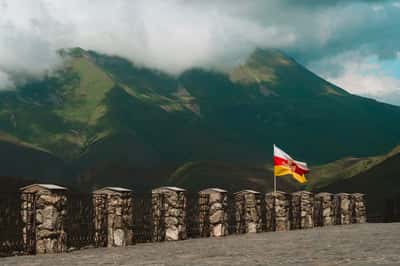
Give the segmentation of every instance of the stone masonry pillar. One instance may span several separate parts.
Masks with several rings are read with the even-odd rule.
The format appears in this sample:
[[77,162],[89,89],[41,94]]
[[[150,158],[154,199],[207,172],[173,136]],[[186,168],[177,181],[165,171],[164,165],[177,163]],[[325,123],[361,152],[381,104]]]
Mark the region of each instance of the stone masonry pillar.
[[21,213],[23,225],[23,241],[26,251],[31,254],[56,253],[66,252],[67,235],[64,228],[65,224],[67,204],[66,188],[60,186],[49,184],[34,184],[21,188]]
[[322,192],[315,195],[314,216],[314,222],[316,226],[326,226],[333,225],[335,221],[334,210],[334,205],[333,194],[325,192]]
[[306,191],[299,191],[292,193],[291,201],[291,229],[308,229],[314,227],[314,218],[313,220],[314,212],[314,198],[313,193]]
[[352,223],[365,223],[366,221],[366,207],[364,194],[358,193],[353,193],[355,194],[351,194],[353,205],[353,212]]
[[271,192],[266,194],[266,199],[265,197],[266,205],[266,223],[267,231],[285,231],[290,229],[289,210],[289,194],[281,191],[277,191],[275,192]]
[[340,225],[350,224],[351,223],[352,211],[352,205],[351,198],[350,194],[346,193],[340,193],[335,195],[334,199],[335,205],[335,224]]
[[153,232],[153,241],[176,240],[181,240],[186,239],[186,226],[185,222],[186,216],[186,201],[185,190],[177,187],[160,187],[152,190],[152,210]]
[[244,190],[238,192],[234,194],[235,204],[236,228],[236,233],[252,233],[261,232],[262,228],[261,203],[261,195],[259,192],[252,190]]
[[218,237],[228,235],[228,217],[227,210],[228,206],[227,191],[222,189],[214,188],[209,188],[199,192],[199,222],[200,236],[205,237]]
[[113,247],[130,245],[134,244],[133,227],[133,198],[132,191],[129,189],[117,187],[104,187],[93,192],[92,195],[93,199],[95,238],[96,246],[102,246]]

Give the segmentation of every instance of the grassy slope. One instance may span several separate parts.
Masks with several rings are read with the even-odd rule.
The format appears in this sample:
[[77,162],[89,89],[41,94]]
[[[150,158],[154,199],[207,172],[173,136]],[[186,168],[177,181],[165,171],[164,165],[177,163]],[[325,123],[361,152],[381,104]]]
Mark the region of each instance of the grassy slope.
[[[352,95],[316,76],[290,58],[277,51],[269,50],[257,50],[247,63],[227,74],[199,69],[188,70],[177,78],[154,70],[138,67],[123,59],[80,50],[71,59],[65,68],[55,75],[44,80],[30,83],[14,92],[0,94],[0,130],[36,146],[43,147],[60,157],[74,161],[74,166],[83,172],[93,168],[105,183],[110,178],[100,172],[110,173],[117,163],[127,177],[139,167],[164,167],[169,170],[158,175],[168,175],[171,168],[189,161],[215,161],[236,162],[252,165],[261,165],[270,160],[272,143],[277,143],[296,157],[315,164],[350,155],[362,156],[380,153],[399,142],[400,126],[396,123],[400,118],[400,108]],[[347,165],[354,165],[352,160],[344,160],[315,171],[337,171]],[[324,180],[332,177],[324,175]]]
[[192,160],[214,160],[264,163],[269,157],[269,151],[273,143],[289,147],[292,152],[305,160],[315,163],[321,163],[349,155],[363,156],[381,152],[397,143],[400,127],[393,122],[400,118],[400,109],[349,94],[313,74],[282,53],[272,50],[257,50],[244,65],[240,66],[229,75],[197,69],[190,70],[176,78],[154,70],[138,67],[123,59],[79,50],[70,61],[67,67],[56,76],[21,88],[17,95],[10,94],[11,101],[2,94],[0,100],[6,107],[0,109],[0,129],[22,140],[45,148],[66,159],[77,159],[90,148],[91,144],[120,132],[132,134],[158,152],[162,158],[182,163]]
[[1,134],[0,137],[0,149],[3,156],[0,156],[1,173],[0,178],[0,182],[2,189],[6,190],[11,189],[20,184],[25,184],[20,178],[31,180],[38,180],[42,182],[67,183],[72,183],[73,181],[67,178],[70,170],[64,161],[56,157],[47,151],[19,141],[12,137]]
[[359,173],[350,178],[340,180],[336,182],[332,183],[322,189],[331,192],[361,192],[366,194],[368,206],[368,212],[369,216],[384,216],[386,211],[386,201],[400,195],[400,155],[398,152],[397,154],[388,158],[384,161],[375,165],[367,170]]
[[319,191],[326,191],[335,193],[342,192],[347,192],[352,193],[357,192],[366,193],[368,208],[368,216],[373,217],[387,217],[387,206],[388,200],[400,197],[400,145],[388,153],[383,155],[363,158],[347,158],[312,168],[309,178],[309,182],[306,187],[308,190]]
[[346,158],[326,164],[314,167],[313,167],[311,172],[309,176],[309,182],[306,187],[310,190],[320,190],[333,183],[352,178],[358,175],[362,175],[367,172],[372,168],[377,166],[381,164],[385,164],[389,159],[400,154],[400,145],[393,149],[393,150],[386,154],[377,156],[362,158]]
[[[243,165],[239,165],[220,162],[198,161],[200,162],[190,162],[183,165],[176,170],[171,176],[169,180],[169,184],[187,188],[196,191],[211,187],[218,187],[226,189],[232,192],[238,191],[244,189],[253,189],[262,192],[269,192],[273,190],[273,176],[270,168],[260,167],[252,167]],[[278,177],[277,188],[280,190],[290,192],[300,188],[301,187],[289,178],[285,177]]]

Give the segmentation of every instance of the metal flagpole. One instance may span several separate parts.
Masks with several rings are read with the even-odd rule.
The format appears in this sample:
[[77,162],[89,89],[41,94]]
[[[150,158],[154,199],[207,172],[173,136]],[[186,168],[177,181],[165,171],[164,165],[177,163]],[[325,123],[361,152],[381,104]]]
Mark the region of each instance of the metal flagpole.
[[273,168],[274,182],[274,192],[276,192],[276,177],[274,169],[275,169],[274,160],[274,150],[275,144],[273,144]]

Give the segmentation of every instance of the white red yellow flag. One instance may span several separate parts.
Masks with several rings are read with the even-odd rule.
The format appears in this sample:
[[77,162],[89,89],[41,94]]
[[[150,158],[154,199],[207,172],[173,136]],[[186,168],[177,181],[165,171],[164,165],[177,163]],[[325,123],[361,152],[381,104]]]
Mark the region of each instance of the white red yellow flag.
[[301,183],[303,183],[307,182],[307,180],[305,176],[305,174],[309,172],[309,170],[306,163],[294,160],[292,157],[276,146],[274,145],[274,176],[292,175],[294,179]]

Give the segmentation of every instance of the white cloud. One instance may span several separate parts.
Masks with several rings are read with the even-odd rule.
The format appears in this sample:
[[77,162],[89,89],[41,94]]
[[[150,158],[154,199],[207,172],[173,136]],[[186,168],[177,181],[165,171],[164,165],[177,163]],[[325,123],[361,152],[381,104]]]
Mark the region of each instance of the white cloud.
[[9,76],[5,73],[0,71],[0,91],[1,89],[10,88],[8,89],[14,88],[14,84],[13,83],[9,78]]
[[[361,47],[370,54],[391,54],[393,49],[399,47],[400,39],[399,25],[395,18],[400,14],[400,10],[386,8],[384,13],[372,11],[376,4],[367,4],[362,1],[298,1],[296,5],[291,1],[275,0],[233,1],[223,0],[218,1],[208,0],[199,1],[191,0],[72,0],[64,1],[42,0],[0,0],[0,88],[11,88],[20,77],[39,77],[60,64],[60,58],[54,53],[57,49],[76,46],[125,57],[138,64],[174,73],[178,73],[191,67],[213,67],[223,69],[242,62],[256,47],[271,47],[283,49],[305,63],[319,61],[347,50],[356,50]],[[320,68],[315,68],[316,73],[324,71]],[[378,4],[383,7],[388,4]]]
[[[125,57],[139,64],[160,69],[172,73],[177,73],[194,66],[204,66],[221,68],[226,67],[245,59],[256,47],[287,47],[295,42],[296,34],[279,25],[263,25],[245,15],[235,15],[245,4],[230,5],[226,3],[200,2],[176,0],[167,1],[155,0],[144,0],[128,1],[124,0],[110,1],[77,0],[61,1],[39,0],[0,0],[0,70],[3,76],[8,76],[7,80],[14,80],[19,73],[24,73],[28,76],[36,77],[57,65],[60,61],[55,52],[57,49],[76,46]],[[9,82],[1,82],[0,87],[10,86]],[[254,6],[249,12],[255,12]]]
[[39,77],[45,72],[60,64],[61,61],[55,52],[62,42],[57,45],[58,38],[63,31],[63,27],[57,23],[39,3],[33,2],[12,2],[13,4],[3,0],[0,4],[0,74],[2,78],[0,78],[0,88],[12,88],[16,79],[31,77],[35,78]]
[[364,57],[356,54],[345,54],[333,59],[336,63],[341,64],[342,69],[338,75],[336,76],[325,75],[325,78],[331,82],[345,89],[351,93],[364,96],[395,104],[400,104],[400,80],[385,73],[380,64],[372,62]]

